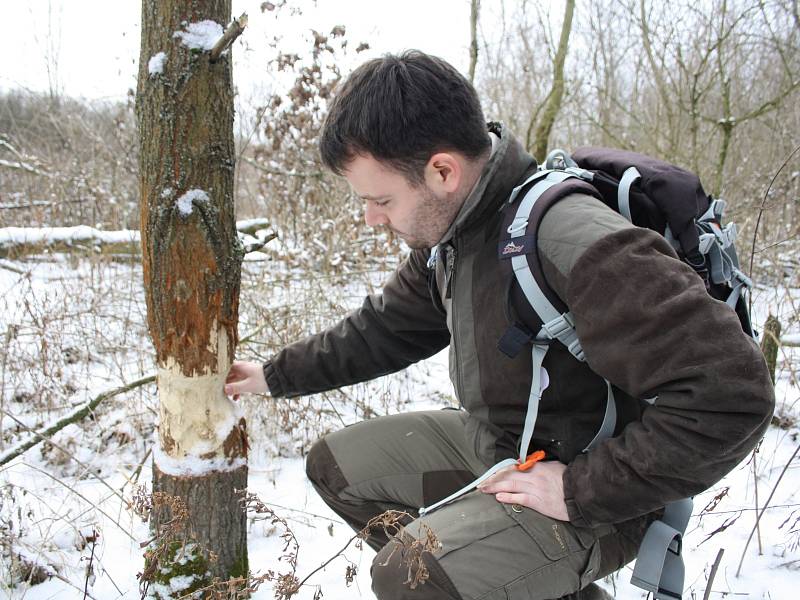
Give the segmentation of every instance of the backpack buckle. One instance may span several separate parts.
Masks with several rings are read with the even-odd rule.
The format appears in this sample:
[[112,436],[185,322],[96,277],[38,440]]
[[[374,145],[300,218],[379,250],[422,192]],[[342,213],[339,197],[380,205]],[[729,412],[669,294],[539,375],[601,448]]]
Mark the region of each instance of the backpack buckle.
[[569,313],[563,313],[554,319],[542,325],[542,329],[546,332],[549,337],[556,339],[560,339],[564,334],[574,331],[574,324]]

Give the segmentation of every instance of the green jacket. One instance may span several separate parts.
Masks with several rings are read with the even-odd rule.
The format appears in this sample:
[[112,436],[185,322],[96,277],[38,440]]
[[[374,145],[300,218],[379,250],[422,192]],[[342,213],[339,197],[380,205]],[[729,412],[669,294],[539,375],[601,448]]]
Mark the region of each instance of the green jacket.
[[[554,342],[544,362],[551,383],[543,394],[531,449],[543,449],[569,466],[563,478],[570,521],[579,526],[619,523],[655,511],[669,502],[702,492],[724,476],[753,449],[771,419],[775,396],[762,355],[753,340],[744,334],[733,310],[709,296],[696,272],[679,260],[670,245],[657,233],[633,226],[593,197],[573,194],[556,204],[544,217],[537,242],[544,273],[551,286],[571,311],[587,362],[577,362],[562,345]],[[460,403],[467,412],[476,452],[488,465],[516,454],[516,445],[522,430],[531,382],[531,358],[527,351],[510,360],[496,346],[507,325],[507,275],[499,268],[500,208],[514,187],[537,167],[534,160],[508,131],[493,123],[499,141],[479,181],[443,239],[435,271],[435,302],[428,281],[429,250],[413,250],[383,289],[333,327],[284,348],[263,367],[273,397],[314,393],[396,372],[450,345],[450,375]],[[587,454],[581,453],[602,423],[606,394],[605,378],[615,386],[619,412],[617,435]],[[642,399],[658,397],[652,406]]]

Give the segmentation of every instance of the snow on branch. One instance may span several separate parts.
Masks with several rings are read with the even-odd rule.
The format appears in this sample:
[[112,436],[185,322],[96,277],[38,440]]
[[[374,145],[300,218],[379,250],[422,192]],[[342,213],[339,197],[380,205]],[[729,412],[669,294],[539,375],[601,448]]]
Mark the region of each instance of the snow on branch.
[[140,231],[132,230],[108,231],[99,230],[88,226],[77,226],[75,227],[45,227],[41,228],[11,227],[0,229],[0,249],[23,245],[52,245],[60,243],[70,244],[77,243],[111,244],[126,243],[140,243]]
[[50,175],[33,165],[29,164],[31,160],[36,161],[36,159],[32,157],[26,157],[21,153],[7,140],[3,138],[0,138],[0,148],[4,149],[12,153],[17,160],[15,161],[11,161],[0,159],[0,167],[4,167],[12,169],[19,170],[42,176],[49,177]]

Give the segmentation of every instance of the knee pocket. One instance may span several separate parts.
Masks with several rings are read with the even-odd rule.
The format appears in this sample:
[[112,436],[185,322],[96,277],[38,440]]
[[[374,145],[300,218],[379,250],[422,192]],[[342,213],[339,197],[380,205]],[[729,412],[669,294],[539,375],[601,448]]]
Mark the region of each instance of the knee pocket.
[[348,484],[342,473],[340,468],[329,447],[324,438],[313,444],[306,458],[306,472],[307,476],[312,483],[318,487],[334,495],[338,495]]
[[[402,600],[410,597],[416,600],[463,600],[461,596],[434,556],[429,552],[420,552],[416,549],[409,549],[409,545],[414,541],[413,537],[404,534],[402,543],[394,540],[385,545],[374,558],[371,566],[372,589],[379,600]],[[419,582],[421,569],[424,569],[424,574]]]

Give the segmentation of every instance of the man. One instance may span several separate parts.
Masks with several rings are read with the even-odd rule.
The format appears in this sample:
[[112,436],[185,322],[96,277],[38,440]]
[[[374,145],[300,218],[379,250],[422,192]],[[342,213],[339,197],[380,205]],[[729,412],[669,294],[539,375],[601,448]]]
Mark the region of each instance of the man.
[[[405,526],[405,541],[421,536],[425,523],[441,541],[441,550],[423,555],[430,579],[411,590],[396,542],[377,532],[367,541],[378,553],[373,564],[373,589],[379,599],[536,599],[604,597],[594,582],[633,559],[646,529],[666,503],[704,491],[749,453],[768,425],[774,402],[769,376],[757,346],[742,331],[734,311],[709,297],[700,278],[676,257],[670,245],[656,233],[633,226],[592,197],[576,194],[559,201],[544,217],[536,244],[547,281],[572,312],[587,361],[580,364],[559,344],[553,344],[543,364],[550,382],[542,397],[532,447],[544,450],[548,459],[527,471],[503,470],[479,488]],[[327,436],[311,448],[306,473],[327,504],[356,530],[388,508],[413,514],[467,484],[502,459],[514,457],[525,418],[532,368],[526,352],[512,360],[499,352],[496,343],[508,326],[507,275],[499,268],[500,210],[513,188],[534,171],[537,164],[505,127],[492,122],[487,130],[475,90],[456,70],[441,60],[415,51],[368,61],[349,76],[332,103],[321,139],[322,160],[364,199],[366,224],[389,227],[413,249],[383,289],[329,330],[286,347],[265,365],[235,363],[225,393],[269,392],[277,398],[313,393],[395,372],[450,345],[450,374],[462,409],[402,414],[362,422]],[[606,379],[615,385],[619,417],[615,437],[582,454],[604,418]],[[434,246],[440,248],[430,269],[427,265]],[[654,406],[637,400],[658,396]]]

